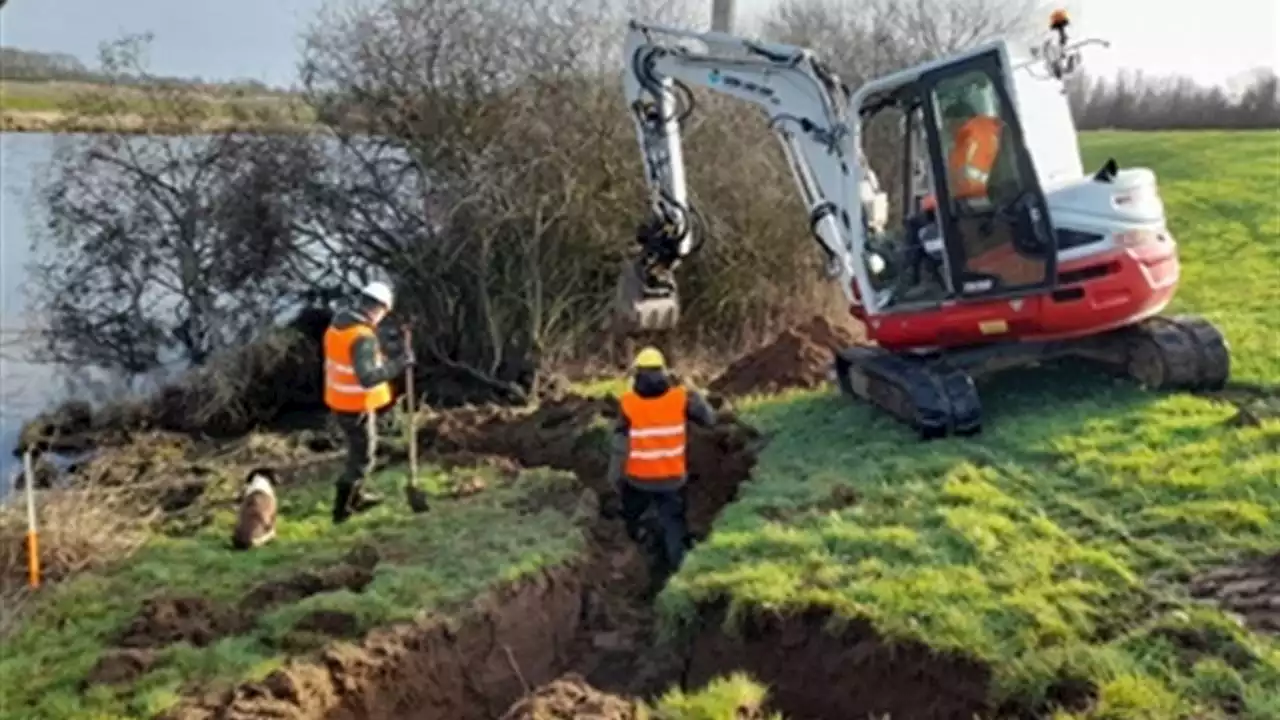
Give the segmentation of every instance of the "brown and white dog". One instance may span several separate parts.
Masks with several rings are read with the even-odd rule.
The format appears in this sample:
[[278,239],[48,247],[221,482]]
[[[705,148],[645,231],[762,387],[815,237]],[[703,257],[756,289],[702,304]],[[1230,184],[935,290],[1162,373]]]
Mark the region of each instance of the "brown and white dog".
[[274,471],[261,466],[250,471],[245,479],[240,498],[240,507],[237,521],[232,537],[232,544],[235,549],[244,550],[261,546],[275,537],[277,513],[277,501],[275,493],[277,477]]

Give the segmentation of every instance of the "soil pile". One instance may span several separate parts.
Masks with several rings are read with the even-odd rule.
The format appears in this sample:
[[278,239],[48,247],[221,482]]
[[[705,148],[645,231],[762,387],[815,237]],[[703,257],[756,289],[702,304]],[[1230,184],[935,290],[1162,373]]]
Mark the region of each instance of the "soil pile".
[[1249,564],[1218,569],[1205,573],[1191,582],[1190,591],[1193,597],[1211,599],[1220,604],[1224,609],[1242,616],[1248,625],[1259,631],[1280,635],[1280,553]]
[[636,701],[601,692],[590,685],[579,674],[569,674],[537,689],[530,695],[519,701],[503,716],[501,720],[645,720]]
[[768,394],[791,388],[813,388],[830,379],[835,351],[861,341],[861,334],[834,324],[821,315],[799,326],[786,330],[765,346],[738,359],[710,384],[709,389],[715,393],[729,395]]

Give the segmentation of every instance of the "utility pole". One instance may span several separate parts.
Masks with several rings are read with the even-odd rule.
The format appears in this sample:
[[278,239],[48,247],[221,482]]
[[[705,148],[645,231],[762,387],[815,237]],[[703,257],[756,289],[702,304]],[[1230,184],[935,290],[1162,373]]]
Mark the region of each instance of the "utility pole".
[[731,33],[733,24],[736,0],[712,0],[712,7],[711,30],[726,33]]

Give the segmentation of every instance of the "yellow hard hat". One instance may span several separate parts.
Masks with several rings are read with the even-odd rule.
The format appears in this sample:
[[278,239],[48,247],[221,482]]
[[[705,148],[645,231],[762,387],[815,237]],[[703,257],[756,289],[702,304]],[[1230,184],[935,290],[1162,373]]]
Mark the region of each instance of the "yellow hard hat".
[[642,349],[635,357],[634,366],[637,369],[659,370],[665,368],[665,359],[661,351],[654,347],[650,346]]

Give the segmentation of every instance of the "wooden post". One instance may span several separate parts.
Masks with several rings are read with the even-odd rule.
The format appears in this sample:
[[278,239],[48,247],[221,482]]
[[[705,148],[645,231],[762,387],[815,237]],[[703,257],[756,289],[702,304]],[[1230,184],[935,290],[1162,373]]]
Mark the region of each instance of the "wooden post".
[[30,587],[35,588],[39,587],[40,581],[40,566],[37,523],[35,505],[35,488],[36,480],[29,448],[23,455],[23,465],[28,522],[27,541],[29,580]]

